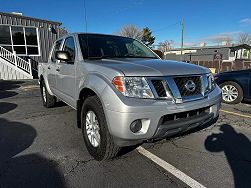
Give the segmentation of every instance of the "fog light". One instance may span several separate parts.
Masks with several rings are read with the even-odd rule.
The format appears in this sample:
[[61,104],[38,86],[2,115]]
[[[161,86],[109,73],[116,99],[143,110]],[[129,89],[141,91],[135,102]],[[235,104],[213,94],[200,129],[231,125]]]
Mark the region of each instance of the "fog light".
[[142,127],[142,123],[141,120],[136,120],[132,122],[130,126],[130,130],[134,133],[136,133],[140,131]]

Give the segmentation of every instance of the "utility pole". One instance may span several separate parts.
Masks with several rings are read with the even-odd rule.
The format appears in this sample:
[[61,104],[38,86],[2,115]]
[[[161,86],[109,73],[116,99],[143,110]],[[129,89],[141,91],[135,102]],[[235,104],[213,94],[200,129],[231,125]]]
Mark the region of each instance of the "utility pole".
[[184,17],[182,17],[181,28],[182,26],[181,39],[181,61],[183,61],[183,54],[184,40]]

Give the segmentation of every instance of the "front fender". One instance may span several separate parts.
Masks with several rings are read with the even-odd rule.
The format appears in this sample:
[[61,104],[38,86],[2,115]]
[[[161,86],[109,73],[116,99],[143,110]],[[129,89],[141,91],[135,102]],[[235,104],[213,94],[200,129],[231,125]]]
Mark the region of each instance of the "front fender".
[[108,125],[109,132],[111,133],[111,129],[110,125],[108,121],[108,118],[107,113],[104,107],[105,107],[104,100],[102,94],[106,87],[111,87],[111,84],[108,79],[103,76],[99,74],[95,74],[89,74],[86,78],[81,80],[79,83],[79,92],[78,90],[79,97],[78,97],[80,100],[80,94],[83,89],[89,89],[93,91],[99,98],[102,104],[102,106],[106,119],[106,121]]
[[108,79],[101,75],[94,73],[92,74],[88,74],[88,76],[83,79],[81,79],[78,86],[79,90],[78,91],[78,95],[80,95],[81,91],[86,88],[90,89],[95,92],[100,99],[102,103],[102,98],[101,94],[106,87],[110,84],[108,80]]

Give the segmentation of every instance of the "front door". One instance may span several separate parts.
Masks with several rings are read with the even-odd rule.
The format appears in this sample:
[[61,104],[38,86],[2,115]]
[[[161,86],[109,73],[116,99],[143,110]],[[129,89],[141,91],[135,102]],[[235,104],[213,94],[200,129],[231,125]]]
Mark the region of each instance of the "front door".
[[52,51],[50,57],[48,61],[47,71],[48,75],[47,76],[49,84],[49,86],[52,92],[57,95],[58,94],[57,90],[56,77],[57,72],[56,69],[58,59],[57,61],[55,57],[55,52],[60,49],[62,41],[63,40],[59,40],[57,41],[56,41]]
[[74,39],[73,37],[69,37],[65,39],[62,50],[65,51],[69,52],[71,58],[70,61],[66,62],[64,62],[60,61],[57,65],[56,71],[58,72],[56,77],[57,83],[57,88],[60,93],[60,96],[65,102],[74,107],[76,107],[76,102],[75,98],[76,90],[75,92],[76,85],[75,63],[75,44]]

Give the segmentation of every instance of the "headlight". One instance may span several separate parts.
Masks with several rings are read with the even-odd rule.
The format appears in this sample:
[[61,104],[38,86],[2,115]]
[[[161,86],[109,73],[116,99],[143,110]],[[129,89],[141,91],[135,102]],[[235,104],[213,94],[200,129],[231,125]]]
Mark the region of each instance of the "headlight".
[[208,86],[208,91],[210,91],[214,89],[215,87],[215,81],[214,77],[212,73],[208,73],[210,74],[207,74]]
[[146,98],[154,98],[153,94],[145,78],[143,77],[128,77],[116,76],[113,80],[112,82],[115,87],[125,96],[129,97]]

